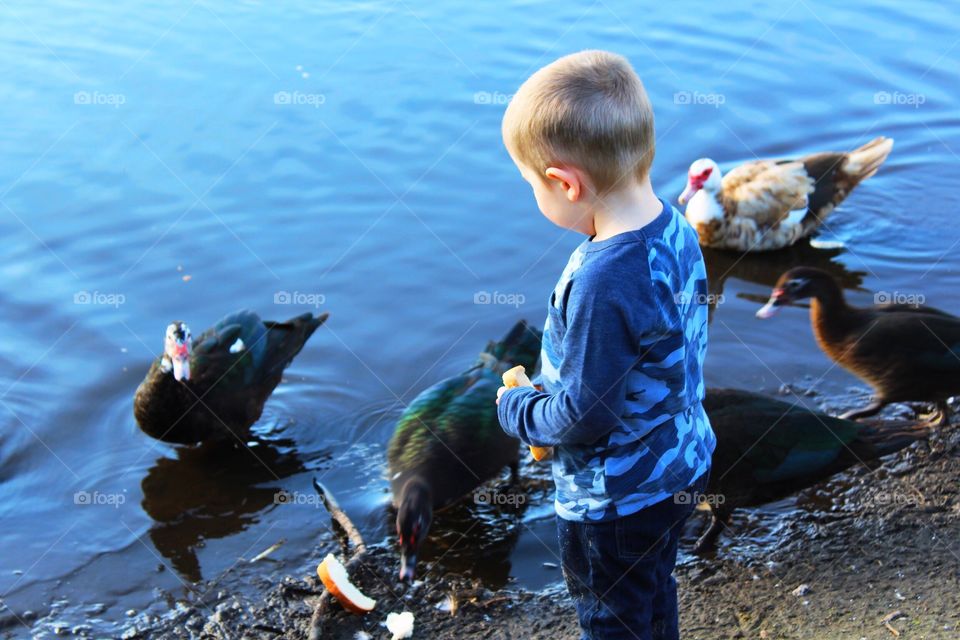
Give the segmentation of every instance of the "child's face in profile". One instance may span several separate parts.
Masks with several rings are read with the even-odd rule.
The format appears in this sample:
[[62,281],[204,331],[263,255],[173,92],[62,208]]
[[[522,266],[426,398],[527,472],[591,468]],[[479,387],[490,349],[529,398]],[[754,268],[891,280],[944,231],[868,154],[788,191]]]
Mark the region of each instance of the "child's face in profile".
[[580,170],[573,168],[548,168],[542,176],[534,169],[528,167],[514,158],[515,163],[524,179],[530,184],[540,211],[549,220],[558,226],[592,236],[595,232],[593,217],[585,203],[582,191],[585,185]]

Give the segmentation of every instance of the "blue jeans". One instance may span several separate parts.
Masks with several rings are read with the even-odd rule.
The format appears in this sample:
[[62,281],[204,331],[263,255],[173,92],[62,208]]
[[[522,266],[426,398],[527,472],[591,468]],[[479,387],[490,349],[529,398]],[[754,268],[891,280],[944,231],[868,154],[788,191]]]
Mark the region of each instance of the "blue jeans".
[[605,522],[571,522],[558,517],[558,532],[564,576],[568,590],[575,602],[583,640],[678,640],[679,634],[676,582],[673,576],[679,541],[684,523],[696,506],[689,496],[705,492],[709,473],[705,473],[686,490],[628,516]]

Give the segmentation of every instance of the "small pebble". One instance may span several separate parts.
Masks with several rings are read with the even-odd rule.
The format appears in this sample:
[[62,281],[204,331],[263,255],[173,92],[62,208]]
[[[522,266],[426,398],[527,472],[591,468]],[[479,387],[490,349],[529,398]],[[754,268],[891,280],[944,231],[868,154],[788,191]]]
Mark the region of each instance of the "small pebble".
[[811,590],[810,586],[804,583],[796,587],[791,593],[793,595],[797,597],[801,597],[807,595]]

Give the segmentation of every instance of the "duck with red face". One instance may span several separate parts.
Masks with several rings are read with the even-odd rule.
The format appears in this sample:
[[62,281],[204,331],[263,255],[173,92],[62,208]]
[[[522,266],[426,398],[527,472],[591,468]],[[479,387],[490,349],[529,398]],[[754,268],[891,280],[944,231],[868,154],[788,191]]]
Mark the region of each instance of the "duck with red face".
[[411,581],[415,578],[417,557],[423,542],[428,534],[432,520],[432,492],[429,485],[423,478],[415,477],[407,481],[402,489],[396,524],[401,558],[399,576],[400,581]]
[[171,371],[176,381],[189,381],[191,371],[190,367],[191,347],[192,338],[189,327],[184,322],[176,321],[167,326],[164,347],[164,354],[160,365],[167,372]]
[[686,204],[685,216],[698,233],[701,246],[745,252],[774,250],[789,246],[815,232],[823,221],[850,193],[860,183],[873,175],[886,159],[893,146],[892,138],[879,137],[850,152],[820,152],[793,159],[757,160],[738,165],[722,176],[717,163],[708,158],[701,158],[689,165],[687,186],[679,198],[680,205]]
[[329,316],[325,313],[316,316],[306,313],[284,322],[264,321],[253,311],[241,310],[228,315],[194,339],[188,326],[180,321],[171,322],[166,328],[162,353],[150,367],[134,398],[134,415],[142,431],[154,438],[172,443],[191,444],[206,440],[244,438],[249,435],[249,428],[259,419],[266,401],[282,378],[283,372],[313,333]]

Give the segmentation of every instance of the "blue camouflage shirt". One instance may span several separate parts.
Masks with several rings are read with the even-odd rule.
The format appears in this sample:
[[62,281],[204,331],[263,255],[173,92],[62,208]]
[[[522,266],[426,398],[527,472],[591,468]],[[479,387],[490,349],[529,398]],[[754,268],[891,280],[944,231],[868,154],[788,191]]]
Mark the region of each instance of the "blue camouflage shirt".
[[504,431],[533,446],[555,446],[553,465],[557,515],[568,520],[602,521],[627,516],[683,490],[708,470],[716,440],[701,402],[705,393],[702,371],[707,342],[706,271],[696,232],[673,207],[664,201],[661,214],[641,229],[596,242],[586,240],[572,254],[550,298],[541,354],[540,391],[530,388],[510,389],[502,395],[497,413]]

